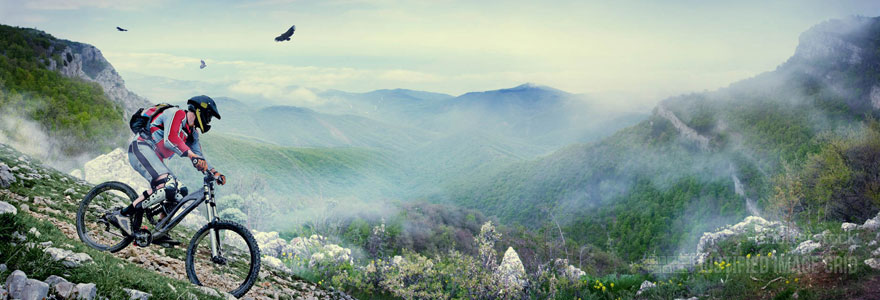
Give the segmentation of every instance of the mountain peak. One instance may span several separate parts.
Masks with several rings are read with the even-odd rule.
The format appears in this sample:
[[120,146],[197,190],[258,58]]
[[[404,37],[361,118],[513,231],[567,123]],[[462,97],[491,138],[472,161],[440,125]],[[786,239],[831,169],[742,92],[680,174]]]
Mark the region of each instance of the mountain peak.
[[807,62],[819,62],[825,65],[854,65],[862,63],[866,60],[872,61],[873,38],[878,30],[876,24],[880,23],[880,18],[856,17],[850,17],[843,19],[834,19],[823,22],[812,27],[800,35],[798,45],[792,60]]

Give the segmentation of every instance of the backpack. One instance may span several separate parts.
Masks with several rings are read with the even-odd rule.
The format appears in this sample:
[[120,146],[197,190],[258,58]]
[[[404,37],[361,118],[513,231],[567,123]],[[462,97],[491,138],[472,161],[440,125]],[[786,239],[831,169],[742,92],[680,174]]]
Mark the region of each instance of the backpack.
[[161,103],[151,107],[154,108],[150,113],[150,109],[141,108],[132,115],[129,122],[130,128],[133,133],[137,135],[143,134],[149,136],[151,133],[149,129],[150,123],[164,111],[169,108],[177,106],[166,103]]

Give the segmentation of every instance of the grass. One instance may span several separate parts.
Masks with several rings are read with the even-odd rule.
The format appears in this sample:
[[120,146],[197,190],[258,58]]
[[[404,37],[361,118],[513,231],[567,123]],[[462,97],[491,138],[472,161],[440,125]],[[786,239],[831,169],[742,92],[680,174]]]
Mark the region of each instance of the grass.
[[[10,269],[0,274],[0,278],[6,278],[13,270],[22,270],[31,278],[42,280],[51,275],[61,276],[74,283],[96,283],[98,295],[112,299],[120,299],[129,297],[123,288],[135,289],[153,294],[152,299],[178,299],[185,295],[184,291],[194,294],[200,299],[221,299],[204,294],[187,281],[173,279],[142,268],[138,265],[115,257],[108,253],[95,250],[75,240],[68,239],[52,222],[40,220],[21,212],[16,215],[6,214],[0,215],[0,258]],[[31,248],[24,243],[17,242],[12,236],[14,232],[27,233],[27,242],[38,243],[52,241],[52,247],[57,247],[87,254],[93,258],[94,263],[75,268],[69,268],[51,259],[39,246]],[[42,234],[38,237],[26,232],[31,228],[35,228]],[[0,201],[9,201],[8,197],[0,195]]]
[[[22,204],[4,194],[0,194],[0,201],[8,202],[18,208],[19,213],[15,215],[7,214],[0,215],[0,263],[8,265],[8,270],[0,274],[0,278],[6,278],[13,270],[23,270],[29,278],[44,280],[50,275],[61,276],[74,283],[96,283],[98,295],[113,299],[129,298],[122,288],[134,289],[153,294],[152,299],[179,299],[188,292],[194,294],[200,299],[219,299],[205,294],[187,281],[170,278],[143,268],[138,265],[116,257],[111,254],[90,248],[76,239],[70,239],[55,225],[48,221],[36,218],[22,211]],[[78,183],[75,178],[44,167],[37,163],[18,159],[22,154],[0,143],[0,161],[11,167],[30,168],[45,178],[37,180],[25,180],[19,179],[10,187],[9,191],[28,198],[30,209],[36,211],[38,204],[32,202],[37,196],[52,199],[52,204],[39,205],[49,209],[41,211],[45,215],[73,224],[72,213],[77,211],[77,199],[81,199],[92,186]],[[11,237],[14,231],[27,235],[27,242],[41,243],[52,241],[51,247],[66,249],[87,254],[93,258],[95,264],[87,264],[77,268],[70,268],[52,260],[39,246],[31,248]],[[168,249],[164,252],[170,257],[183,258],[185,249]],[[67,190],[72,188],[71,201],[62,201]],[[30,228],[35,228],[42,234],[38,237],[29,233]],[[151,249],[138,249],[143,252]]]

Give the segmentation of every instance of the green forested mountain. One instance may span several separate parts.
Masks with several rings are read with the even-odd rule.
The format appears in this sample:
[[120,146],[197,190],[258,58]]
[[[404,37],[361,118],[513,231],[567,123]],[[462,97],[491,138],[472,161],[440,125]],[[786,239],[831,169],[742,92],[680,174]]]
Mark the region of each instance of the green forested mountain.
[[19,119],[36,121],[49,137],[59,142],[58,150],[67,155],[109,151],[122,141],[125,128],[123,122],[121,106],[110,100],[98,84],[80,79],[63,76],[56,71],[50,70],[50,66],[66,65],[73,59],[69,55],[62,57],[62,52],[70,42],[58,39],[42,31],[0,25],[0,112],[6,122],[0,126],[13,139],[33,138],[30,134],[23,134]]
[[[507,221],[537,228],[559,221],[571,243],[588,243],[608,248],[627,258],[635,259],[649,253],[671,254],[684,245],[694,245],[698,234],[747,215],[746,199],[754,199],[769,212],[778,201],[779,174],[812,167],[812,175],[804,175],[805,189],[815,197],[836,195],[826,187],[832,178],[851,188],[830,199],[805,197],[794,211],[803,211],[809,204],[843,201],[849,205],[828,205],[825,215],[842,220],[862,220],[876,213],[879,206],[876,184],[869,181],[879,175],[866,155],[873,146],[869,126],[880,104],[880,21],[874,17],[825,22],[804,33],[794,56],[775,70],[734,84],[718,91],[684,95],[664,100],[649,119],[595,143],[570,146],[538,160],[514,165],[478,180],[466,179],[450,187],[449,193],[437,196],[456,204],[478,209]],[[734,178],[745,186],[738,194]],[[840,168],[827,167],[835,161]]]

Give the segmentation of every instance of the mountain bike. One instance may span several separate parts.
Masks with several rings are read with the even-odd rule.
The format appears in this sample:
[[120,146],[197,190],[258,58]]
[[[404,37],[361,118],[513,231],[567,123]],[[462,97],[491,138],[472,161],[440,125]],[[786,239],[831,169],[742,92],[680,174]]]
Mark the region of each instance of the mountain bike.
[[[212,287],[222,291],[226,291],[236,297],[241,297],[252,287],[258,276],[261,265],[260,249],[252,233],[243,226],[233,221],[219,219],[216,210],[215,193],[214,185],[216,180],[211,173],[207,171],[204,178],[204,187],[183,197],[173,208],[160,205],[150,208],[144,208],[144,212],[131,217],[131,235],[127,235],[120,229],[109,222],[108,216],[133,202],[139,196],[131,187],[124,183],[113,181],[102,183],[94,187],[81,202],[77,213],[76,226],[78,237],[88,246],[102,251],[117,252],[125,248],[133,242],[140,247],[148,247],[154,239],[165,237],[190,213],[203,203],[207,204],[208,223],[199,229],[192,238],[186,251],[186,270],[188,279],[194,284]],[[143,219],[147,220],[152,229],[143,223]],[[167,214],[164,218],[158,219],[161,213]]]

